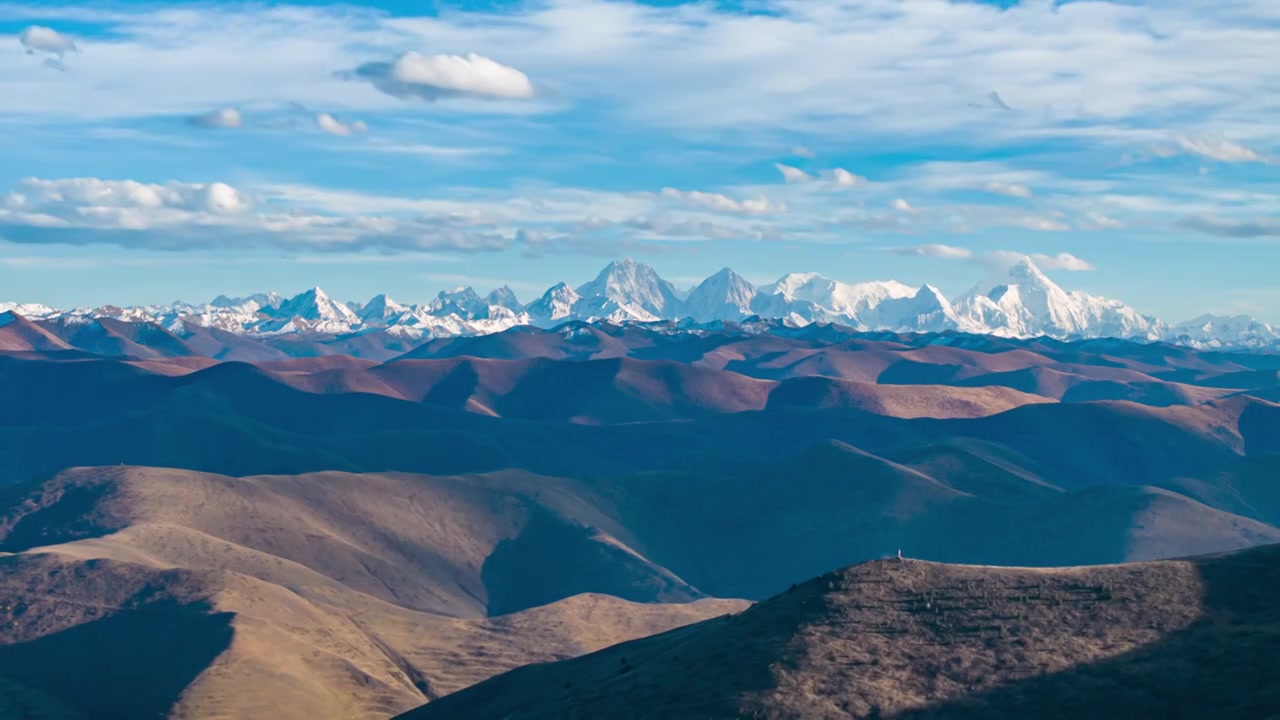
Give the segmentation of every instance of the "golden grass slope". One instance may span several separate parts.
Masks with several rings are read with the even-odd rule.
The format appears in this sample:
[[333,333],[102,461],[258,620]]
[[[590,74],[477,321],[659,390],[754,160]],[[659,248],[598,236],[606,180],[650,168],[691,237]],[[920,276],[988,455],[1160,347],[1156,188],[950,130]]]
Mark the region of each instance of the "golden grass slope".
[[166,717],[199,719],[260,717],[314,719],[383,718],[522,664],[567,658],[617,642],[742,608],[742,601],[705,600],[685,605],[642,605],[600,595],[574,597],[547,607],[490,619],[460,619],[409,610],[345,588],[290,589],[235,572],[177,570],[112,560],[82,560],[54,549],[0,558],[0,676],[0,707],[35,708],[54,718],[115,718]]
[[[687,603],[637,603],[604,594],[569,594],[594,588],[643,600],[692,600],[702,595],[595,524],[610,521],[558,481],[520,473],[456,478],[328,473],[300,476],[238,478],[165,469],[120,467],[73,469],[42,485],[6,493],[0,525],[0,627],[0,707],[22,716],[68,718],[385,718],[519,665],[560,659],[741,608],[746,602],[708,599]],[[487,561],[513,547],[529,573],[567,555],[581,558],[582,575],[548,573],[560,583],[532,583],[531,594]],[[489,618],[500,605],[517,611]]]
[[[483,617],[496,602],[506,612],[560,599],[574,592],[548,597],[554,588],[513,586],[503,574],[503,559],[515,556],[535,565],[552,566],[568,553],[585,557],[579,573],[562,579],[582,592],[599,591],[641,601],[697,599],[702,594],[628,548],[630,537],[582,487],[572,481],[517,472],[448,477],[401,474],[312,473],[303,475],[235,477],[173,469],[118,466],[72,469],[18,497],[0,519],[1,548],[23,550],[58,544],[60,553],[169,567],[234,571],[288,587],[345,587],[409,608],[462,617]],[[621,578],[602,571],[613,563],[626,567],[630,573]],[[502,597],[490,597],[500,587]]]

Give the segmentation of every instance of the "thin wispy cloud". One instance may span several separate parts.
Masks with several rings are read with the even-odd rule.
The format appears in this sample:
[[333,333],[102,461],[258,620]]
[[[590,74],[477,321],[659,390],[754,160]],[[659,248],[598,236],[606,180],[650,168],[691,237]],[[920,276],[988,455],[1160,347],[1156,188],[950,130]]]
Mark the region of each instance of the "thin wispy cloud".
[[982,189],[989,193],[1023,199],[1032,197],[1033,193],[1030,188],[1022,184],[1001,182],[997,181],[991,181],[982,185]]
[[829,172],[830,181],[837,187],[842,188],[848,188],[866,184],[868,182],[867,178],[855,174],[842,168],[836,168]]
[[994,270],[1004,270],[1025,259],[1029,259],[1042,270],[1049,271],[1078,272],[1090,272],[1097,269],[1093,264],[1079,257],[1067,252],[1060,252],[1055,254],[1027,253],[1012,251],[994,251],[974,257],[976,261]]
[[214,110],[191,118],[192,124],[203,128],[240,128],[243,124],[243,118],[240,112],[235,108],[228,107]]
[[737,200],[722,194],[698,191],[684,191],[665,187],[661,192],[662,197],[676,200],[683,203],[701,206],[719,212],[752,215],[778,214],[787,211],[785,205],[772,202],[765,197]]
[[1280,237],[1280,218],[1268,217],[1241,219],[1232,219],[1201,215],[1183,218],[1176,223],[1180,227],[1208,235],[1229,238],[1247,238]]
[[1177,141],[1177,150],[1206,159],[1227,163],[1264,163],[1270,161],[1256,151],[1244,145],[1227,139],[1223,137],[1202,137],[1198,138],[1180,137]]
[[973,256],[973,251],[966,248],[936,243],[923,245],[904,247],[887,248],[886,251],[897,255],[943,259],[967,259]]
[[885,248],[885,251],[902,256],[972,262],[985,267],[991,271],[1004,271],[1021,261],[1029,259],[1038,267],[1045,271],[1088,272],[1096,269],[1093,264],[1071,253],[1061,252],[1055,254],[1031,253],[1003,250],[977,253],[967,248],[935,243],[915,246]]
[[790,183],[800,183],[812,181],[814,179],[812,175],[798,168],[780,163],[775,163],[774,167],[780,172],[785,182]]

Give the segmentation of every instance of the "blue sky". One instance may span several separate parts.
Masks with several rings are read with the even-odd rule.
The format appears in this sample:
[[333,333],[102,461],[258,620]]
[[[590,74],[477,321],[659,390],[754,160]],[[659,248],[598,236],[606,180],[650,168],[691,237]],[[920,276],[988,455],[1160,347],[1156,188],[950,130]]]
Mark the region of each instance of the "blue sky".
[[758,283],[791,271],[817,271],[839,280],[895,279],[959,294],[1014,253],[1032,254],[1063,286],[1117,298],[1173,322],[1205,312],[1244,313],[1280,323],[1280,60],[1280,5],[1271,0],[986,3],[937,0],[755,0],[739,2],[561,2],[155,3],[5,3],[0,14],[0,299],[64,306],[206,300],[220,293],[295,292],[317,284],[339,297],[362,300],[384,291],[404,301],[424,301],[446,286],[510,284],[526,299],[555,281],[584,282],[611,258],[632,255],[686,286],[727,264]]

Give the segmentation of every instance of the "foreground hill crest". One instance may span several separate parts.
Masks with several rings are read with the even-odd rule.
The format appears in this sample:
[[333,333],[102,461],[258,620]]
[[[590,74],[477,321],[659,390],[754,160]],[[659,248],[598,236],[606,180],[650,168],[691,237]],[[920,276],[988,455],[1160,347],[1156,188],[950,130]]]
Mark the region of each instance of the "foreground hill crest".
[[623,644],[572,660],[517,669],[403,715],[404,720],[593,717],[636,717],[635,708],[643,708],[646,717],[851,719],[855,718],[1107,718],[1162,717],[1269,718],[1280,712],[1280,668],[1272,661],[1280,612],[1271,597],[1280,587],[1280,547],[1273,546],[1227,555],[1126,565],[1045,569],[947,565],[910,560],[880,560],[823,575],[739,613]]

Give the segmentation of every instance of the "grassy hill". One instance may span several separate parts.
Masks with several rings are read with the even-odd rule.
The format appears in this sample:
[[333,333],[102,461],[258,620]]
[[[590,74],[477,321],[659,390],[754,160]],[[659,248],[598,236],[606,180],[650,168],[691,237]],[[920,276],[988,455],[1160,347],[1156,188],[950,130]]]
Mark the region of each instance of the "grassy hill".
[[909,560],[876,561],[823,575],[730,617],[711,620],[559,663],[520,668],[403,715],[406,720],[683,717],[714,718],[1110,718],[1163,717],[1268,718],[1280,712],[1280,666],[1273,661],[1280,646],[1280,545],[1226,555],[1124,565],[1047,569],[947,565]]

